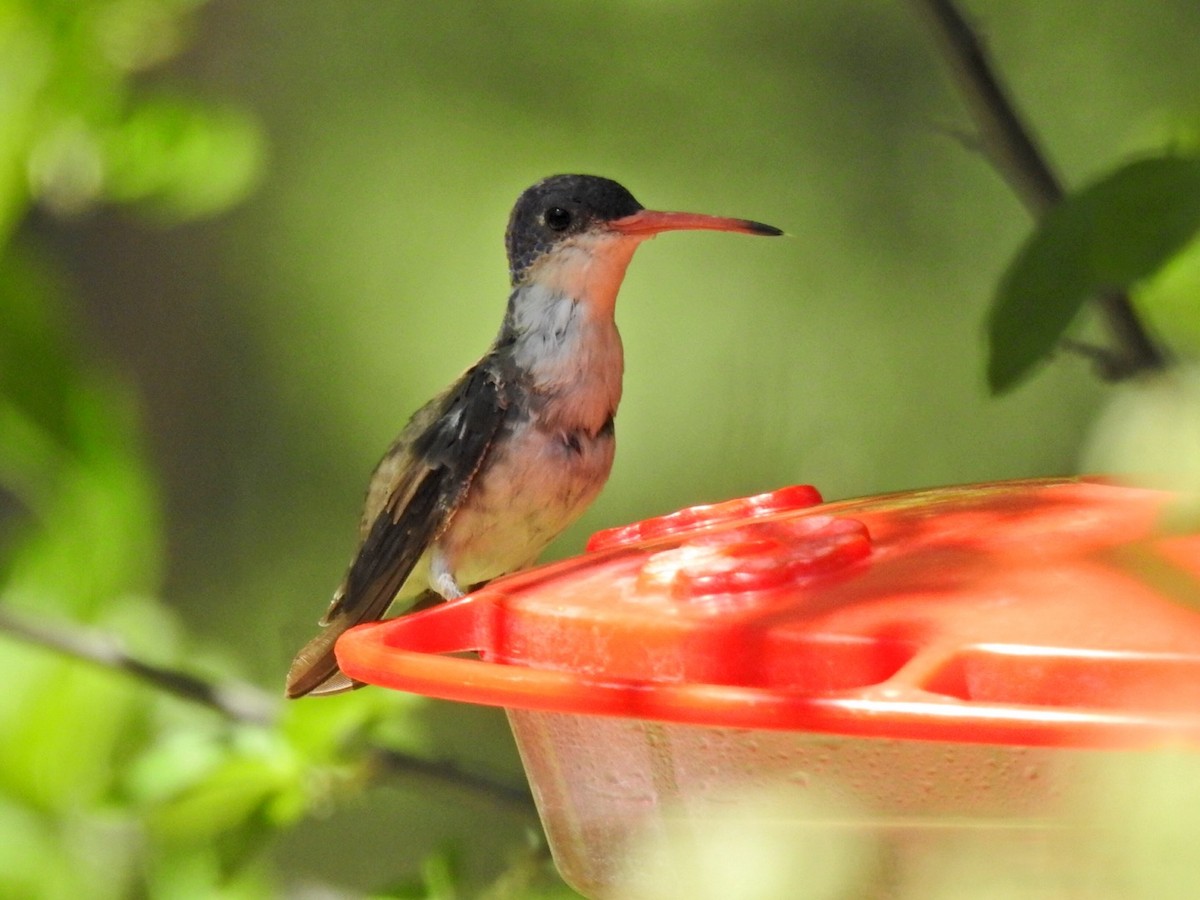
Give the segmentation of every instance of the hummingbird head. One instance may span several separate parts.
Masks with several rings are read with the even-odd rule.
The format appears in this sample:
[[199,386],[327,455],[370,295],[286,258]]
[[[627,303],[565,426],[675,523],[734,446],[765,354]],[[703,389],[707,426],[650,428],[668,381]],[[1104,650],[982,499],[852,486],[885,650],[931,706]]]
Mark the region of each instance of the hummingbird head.
[[506,243],[512,284],[515,288],[523,281],[535,261],[558,248],[581,247],[605,242],[584,240],[582,236],[590,234],[600,239],[606,230],[606,223],[640,212],[643,208],[627,189],[611,179],[584,175],[557,175],[543,180],[524,191],[513,208],[506,233]]
[[781,234],[778,229],[746,220],[647,210],[620,184],[605,178],[583,175],[558,175],[537,183],[522,194],[511,214],[506,240],[513,287],[497,344],[509,350],[516,365],[542,394],[559,398],[552,419],[568,428],[582,428],[593,436],[615,412],[621,393],[623,355],[614,317],[615,301],[628,265],[639,243],[665,230],[706,229],[769,235]]
[[522,193],[510,216],[505,239],[513,288],[534,278],[573,271],[601,282],[614,282],[614,295],[634,250],[641,241],[667,230],[722,230],[767,235],[782,234],[778,229],[757,222],[692,214],[646,210],[625,187],[610,179],[589,175],[557,175],[542,180]]

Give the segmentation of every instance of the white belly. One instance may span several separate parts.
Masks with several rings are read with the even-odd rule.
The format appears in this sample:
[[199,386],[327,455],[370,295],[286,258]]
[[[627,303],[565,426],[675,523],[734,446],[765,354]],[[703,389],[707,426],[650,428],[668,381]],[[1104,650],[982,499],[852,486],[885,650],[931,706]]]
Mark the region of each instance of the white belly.
[[477,476],[465,501],[437,543],[460,587],[468,587],[533,563],[547,544],[579,517],[600,491],[611,469],[615,441],[610,429],[592,438],[576,432],[573,446],[559,433],[546,433],[525,422],[499,442],[494,455]]

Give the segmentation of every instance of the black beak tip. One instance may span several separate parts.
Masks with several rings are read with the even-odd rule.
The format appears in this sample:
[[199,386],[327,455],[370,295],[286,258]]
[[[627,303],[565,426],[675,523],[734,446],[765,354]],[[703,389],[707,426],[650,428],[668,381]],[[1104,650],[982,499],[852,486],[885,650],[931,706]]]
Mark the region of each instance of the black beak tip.
[[780,236],[785,233],[780,229],[763,223],[748,220],[746,224],[752,233],[765,236]]

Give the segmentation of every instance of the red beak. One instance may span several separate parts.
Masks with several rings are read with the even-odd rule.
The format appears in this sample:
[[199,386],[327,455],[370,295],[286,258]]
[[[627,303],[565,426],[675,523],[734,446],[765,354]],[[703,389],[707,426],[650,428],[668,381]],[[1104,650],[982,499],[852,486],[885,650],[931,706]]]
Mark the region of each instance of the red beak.
[[749,220],[719,217],[690,213],[644,210],[609,222],[608,227],[623,234],[652,236],[661,232],[676,230],[712,230],[771,236],[782,235],[782,231],[772,226]]

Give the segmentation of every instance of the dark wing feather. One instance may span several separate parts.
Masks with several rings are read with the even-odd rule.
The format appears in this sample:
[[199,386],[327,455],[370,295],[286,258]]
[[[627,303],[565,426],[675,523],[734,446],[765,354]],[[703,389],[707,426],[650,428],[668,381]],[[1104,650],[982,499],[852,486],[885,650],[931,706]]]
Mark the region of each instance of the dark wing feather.
[[504,381],[486,359],[463,375],[436,408],[430,424],[417,430],[408,448],[408,459],[379,513],[375,516],[323,622],[324,629],[297,654],[287,677],[287,695],[294,698],[311,692],[331,693],[354,686],[338,671],[333,651],[337,637],[353,626],[382,617],[424,553],[443,532],[463,500],[503,422],[509,405]]

